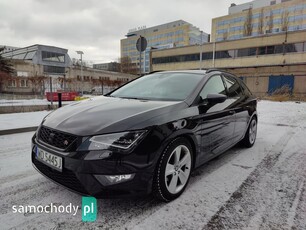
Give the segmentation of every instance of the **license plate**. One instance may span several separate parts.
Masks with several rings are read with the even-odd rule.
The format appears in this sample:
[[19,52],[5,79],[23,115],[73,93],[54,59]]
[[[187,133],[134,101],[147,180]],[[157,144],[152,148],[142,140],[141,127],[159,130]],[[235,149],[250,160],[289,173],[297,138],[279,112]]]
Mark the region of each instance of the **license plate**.
[[53,154],[47,152],[37,147],[36,148],[36,159],[37,159],[42,162],[51,167],[59,171],[62,171],[62,157],[57,156]]

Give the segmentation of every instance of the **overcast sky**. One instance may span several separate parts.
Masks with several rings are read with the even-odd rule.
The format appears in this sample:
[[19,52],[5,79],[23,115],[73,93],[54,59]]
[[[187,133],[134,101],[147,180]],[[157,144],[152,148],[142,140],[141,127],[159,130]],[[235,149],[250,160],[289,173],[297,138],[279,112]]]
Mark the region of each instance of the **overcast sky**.
[[210,33],[211,29],[211,19],[217,17],[222,16],[227,14],[229,5],[233,2],[237,4],[248,2],[247,0],[156,0],[152,1],[140,0],[0,0],[0,45],[23,47],[35,44],[41,44],[61,47],[67,49],[71,58],[79,58],[75,51],[81,49],[84,53],[83,60],[97,63],[113,61],[117,61],[120,56],[120,39],[124,38],[129,29],[145,25],[147,28],[161,24],[181,19],[186,21],[198,27],[205,32]]

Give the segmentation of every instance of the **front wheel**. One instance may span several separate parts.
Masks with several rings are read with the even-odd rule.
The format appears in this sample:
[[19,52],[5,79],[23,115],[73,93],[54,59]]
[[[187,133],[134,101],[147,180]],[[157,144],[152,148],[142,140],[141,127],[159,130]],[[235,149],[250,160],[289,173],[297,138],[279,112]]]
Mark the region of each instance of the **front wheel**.
[[247,147],[252,147],[254,144],[256,139],[257,131],[257,121],[256,117],[253,117],[250,123],[247,131],[243,140],[242,141],[243,144]]
[[189,180],[192,167],[192,162],[193,158],[192,149],[189,141],[184,138],[180,137],[171,142],[166,148],[163,153],[158,163],[156,172],[154,177],[153,188],[153,192],[155,196],[159,199],[165,201],[170,201],[180,196],[183,192],[187,185]]

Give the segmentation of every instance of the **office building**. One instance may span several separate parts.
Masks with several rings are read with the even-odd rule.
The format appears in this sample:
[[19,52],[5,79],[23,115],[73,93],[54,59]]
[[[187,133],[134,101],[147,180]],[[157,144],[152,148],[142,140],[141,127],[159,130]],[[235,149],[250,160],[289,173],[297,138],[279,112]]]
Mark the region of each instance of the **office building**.
[[274,34],[268,34],[260,36],[243,38],[244,39],[217,42],[204,44],[203,47],[202,62],[200,62],[200,51],[199,46],[194,46],[179,47],[166,50],[152,50],[152,71],[166,70],[218,68],[231,72],[242,78],[255,95],[260,96],[273,93],[276,89],[287,85],[295,96],[306,96],[306,30],[300,31],[285,32]]
[[214,18],[212,22],[211,41],[233,40],[248,37],[260,36],[266,34],[275,34],[283,32],[302,30],[306,29],[306,4],[305,0],[255,0],[250,2],[238,5],[232,4],[229,8],[229,14],[225,16]]
[[145,37],[147,41],[147,46],[146,50],[142,53],[141,61],[142,73],[150,72],[150,53],[151,49],[166,49],[176,47],[180,47],[189,45],[196,44],[204,43],[209,41],[209,35],[206,33],[200,31],[200,29],[187,22],[182,20],[176,21],[160,25],[148,28],[143,27],[139,28],[132,29],[127,33],[126,38],[121,40],[121,58],[129,57],[131,62],[137,64],[139,69],[139,53],[136,48],[137,39],[141,36]]
[[116,62],[111,62],[107,63],[101,63],[93,64],[93,68],[96,69],[103,70],[107,71],[120,72],[120,63]]
[[0,54],[5,58],[9,59],[15,72],[10,78],[0,82],[0,92],[4,93],[25,94],[37,94],[44,95],[44,92],[50,91],[52,86],[52,91],[55,92],[58,90],[67,90],[91,92],[94,87],[104,87],[108,85],[113,88],[119,85],[135,78],[137,76],[122,73],[91,68],[83,65],[82,72],[80,63],[73,65],[68,54],[68,50],[62,48],[37,44],[32,46],[17,49],[13,49],[7,52]]

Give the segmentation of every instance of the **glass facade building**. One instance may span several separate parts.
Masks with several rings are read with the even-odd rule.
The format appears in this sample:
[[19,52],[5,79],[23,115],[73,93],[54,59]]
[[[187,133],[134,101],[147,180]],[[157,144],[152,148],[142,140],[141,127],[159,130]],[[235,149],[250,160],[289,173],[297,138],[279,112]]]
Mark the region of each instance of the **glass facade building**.
[[287,1],[281,0],[274,1],[264,0],[256,0],[251,2],[239,5],[232,5],[229,9],[229,15],[213,19],[212,24],[212,41],[236,40],[246,37],[258,36],[266,34],[272,34],[290,31],[305,30],[306,28],[306,4],[305,0],[291,0]]
[[69,50],[51,46],[39,45],[34,45],[28,47],[16,49],[12,50],[8,52],[2,53],[3,57],[10,59],[22,60],[29,61],[36,65],[41,65],[43,68],[43,73],[47,75],[61,75],[65,74],[65,69],[71,65],[71,61],[67,51]]
[[209,36],[207,33],[201,32],[199,28],[197,28],[191,24],[182,20],[178,20],[173,22],[149,28],[142,28],[139,30],[134,29],[128,32],[126,36],[127,38],[121,40],[121,58],[125,57],[129,57],[132,63],[136,63],[139,69],[139,53],[136,48],[136,43],[138,38],[142,36],[146,38],[148,44],[146,50],[142,53],[141,62],[142,69],[142,73],[146,73],[150,71],[150,55],[151,49],[166,49],[170,48],[196,44],[205,43],[209,41]]
[[[306,42],[301,42],[297,43],[294,43],[275,45],[246,48],[227,50],[215,51],[215,59],[238,58],[254,56],[265,55],[281,54],[294,53],[301,53],[306,52]],[[200,59],[200,53],[192,53],[194,54],[189,54],[170,56],[155,58],[152,59],[153,64],[160,64],[180,62],[199,61]],[[209,60],[213,60],[213,52],[202,52],[202,61]]]

